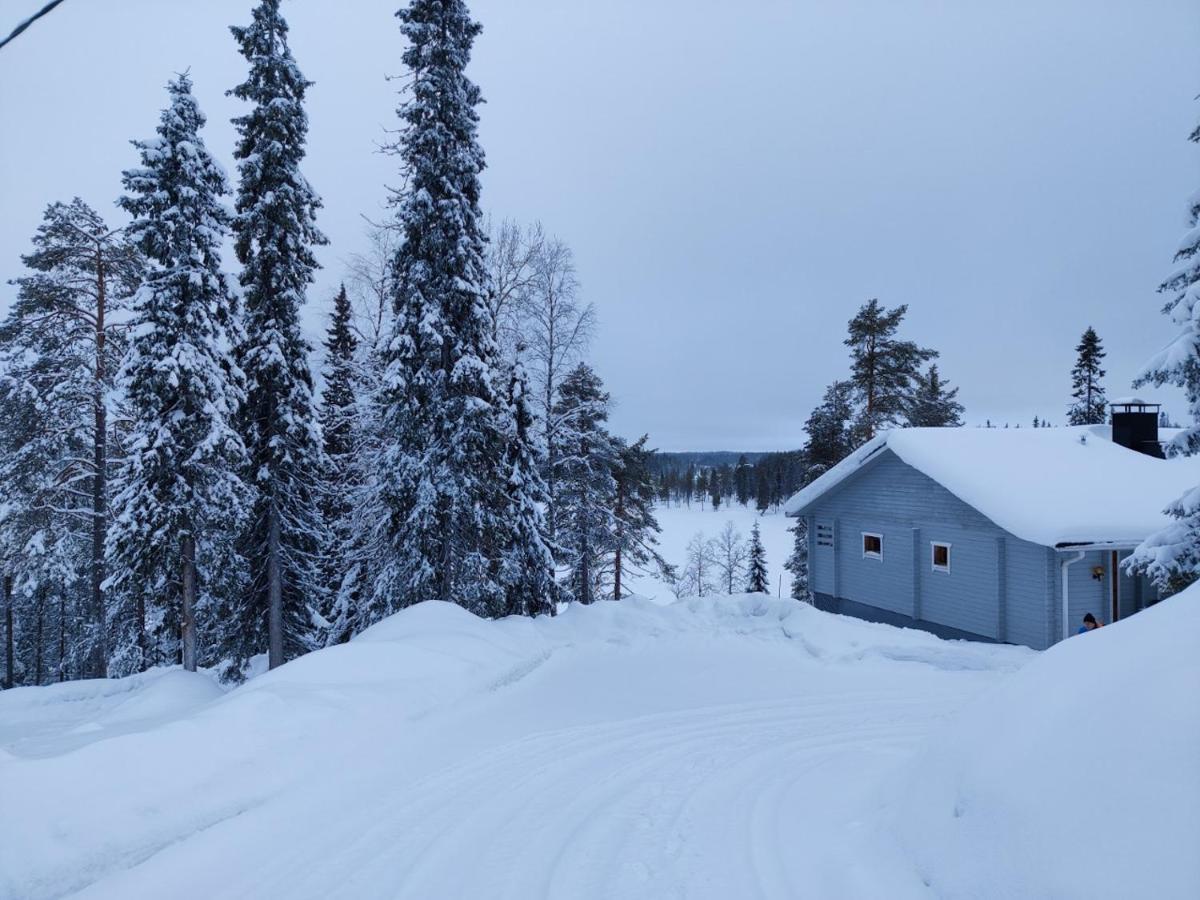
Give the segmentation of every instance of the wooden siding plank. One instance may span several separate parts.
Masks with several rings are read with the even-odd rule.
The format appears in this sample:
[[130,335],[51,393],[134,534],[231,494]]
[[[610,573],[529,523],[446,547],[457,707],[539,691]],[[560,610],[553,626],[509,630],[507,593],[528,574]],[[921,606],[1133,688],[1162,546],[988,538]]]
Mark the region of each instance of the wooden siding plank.
[[1007,587],[1008,575],[1007,566],[1006,539],[1004,535],[996,537],[997,569],[997,639],[1005,642],[1007,631]]
[[911,532],[912,536],[912,563],[913,567],[912,588],[912,619],[921,620],[921,584],[922,580],[921,541],[921,528],[913,528]]

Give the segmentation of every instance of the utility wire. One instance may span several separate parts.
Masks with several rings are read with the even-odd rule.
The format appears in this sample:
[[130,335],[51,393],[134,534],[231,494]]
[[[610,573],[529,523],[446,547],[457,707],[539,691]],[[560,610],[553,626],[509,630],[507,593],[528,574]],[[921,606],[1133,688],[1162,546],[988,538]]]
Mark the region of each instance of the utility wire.
[[30,17],[19,23],[13,31],[0,42],[0,49],[2,49],[27,29],[38,19],[46,15],[63,2],[63,0],[52,0],[44,6]]

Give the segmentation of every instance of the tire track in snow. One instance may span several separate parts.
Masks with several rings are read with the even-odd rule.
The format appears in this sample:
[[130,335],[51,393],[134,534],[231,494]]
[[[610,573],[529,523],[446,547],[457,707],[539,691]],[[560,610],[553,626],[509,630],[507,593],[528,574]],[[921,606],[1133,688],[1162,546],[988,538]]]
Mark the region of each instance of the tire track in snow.
[[838,755],[879,756],[910,746],[927,730],[927,720],[945,707],[884,694],[765,704],[744,704],[671,713],[538,734],[490,750],[463,764],[452,766],[370,805],[355,836],[340,845],[334,869],[343,875],[313,891],[312,896],[361,896],[388,884],[389,896],[422,897],[450,892],[459,896],[538,897],[796,896],[799,886],[783,861],[793,849],[785,844],[790,820],[801,812],[784,810],[783,797],[801,789]]

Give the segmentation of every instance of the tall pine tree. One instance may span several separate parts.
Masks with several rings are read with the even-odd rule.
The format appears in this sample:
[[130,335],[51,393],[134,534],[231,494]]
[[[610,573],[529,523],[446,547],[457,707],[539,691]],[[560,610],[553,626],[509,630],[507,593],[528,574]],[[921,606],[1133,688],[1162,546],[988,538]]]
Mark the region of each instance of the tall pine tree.
[[614,443],[615,449],[612,549],[612,598],[618,601],[629,594],[627,577],[652,571],[663,574],[669,568],[657,550],[657,535],[662,531],[654,514],[655,491],[650,466],[654,451],[647,448],[648,435],[644,435],[632,444],[616,439]]
[[888,310],[883,308],[875,298],[862,307],[848,325],[848,335],[844,342],[852,351],[852,381],[860,406],[855,428],[855,438],[859,442],[870,440],[881,430],[895,425],[908,402],[921,365],[938,356],[937,352],[897,338],[896,334],[907,312],[907,304]]
[[[0,328],[0,348],[10,390],[23,391],[39,412],[27,421],[30,428],[0,462],[0,483],[16,485],[21,479],[15,473],[23,469],[25,479],[40,469],[42,484],[30,501],[43,506],[59,531],[60,549],[71,548],[71,559],[60,559],[57,565],[82,577],[85,564],[89,587],[83,633],[77,635],[87,674],[103,678],[107,669],[107,602],[103,588],[106,575],[105,543],[109,519],[110,419],[115,373],[125,346],[125,327],[119,316],[141,281],[143,261],[122,230],[109,228],[98,214],[77,197],[69,203],[51,203],[34,238],[33,252],[21,258],[31,273],[16,280],[19,296]],[[63,587],[76,579],[67,577],[58,583]]]
[[1099,337],[1093,328],[1088,326],[1076,348],[1077,360],[1071,371],[1073,404],[1068,408],[1068,424],[1073,425],[1091,425],[1104,424],[1107,420],[1108,406],[1102,381],[1107,372],[1100,365],[1106,354]]
[[326,241],[314,223],[320,201],[298,168],[304,157],[308,123],[303,104],[309,83],[299,71],[287,43],[288,27],[280,12],[280,0],[262,0],[254,9],[250,26],[230,28],[241,52],[250,65],[247,80],[229,92],[252,106],[246,114],[234,119],[239,178],[233,227],[245,308],[244,341],[237,347],[237,359],[246,377],[246,402],[237,420],[250,459],[246,478],[257,488],[252,516],[243,542],[250,572],[250,589],[241,597],[228,599],[222,622],[223,651],[237,668],[265,647],[271,669],[311,647],[312,614],[321,604],[322,583],[317,570],[317,554],[325,542],[313,475],[325,469],[308,358],[311,349],[302,335],[298,316],[317,265],[312,248]]
[[404,124],[398,142],[391,148],[402,160],[406,185],[392,197],[402,241],[393,262],[395,324],[383,350],[384,373],[380,393],[381,451],[375,486],[380,552],[372,581],[376,606],[385,611],[425,600],[454,601],[479,614],[496,614],[506,608],[497,535],[504,534],[510,509],[505,467],[507,434],[493,325],[479,197],[484,155],[477,141],[479,90],[465,75],[473,41],[480,31],[462,0],[415,0],[396,14],[409,44],[402,57],[409,72],[408,95],[398,111]]
[[232,541],[245,523],[251,493],[238,474],[246,470],[245,446],[231,423],[246,398],[241,371],[229,362],[227,348],[238,343],[231,292],[221,269],[220,247],[231,219],[220,198],[228,189],[223,171],[209,155],[199,132],[206,121],[192,94],[190,78],[184,73],[168,85],[170,105],[162,114],[156,139],[136,142],[143,166],[124,172],[122,205],[133,217],[128,232],[150,264],[148,274],[133,300],[135,333],[122,371],[132,420],[108,544],[113,566],[109,579],[127,601],[116,624],[118,671],[139,670],[154,662],[181,660],[185,668],[195,670],[198,658],[198,619],[213,608],[216,598],[234,596],[241,588],[242,565]]

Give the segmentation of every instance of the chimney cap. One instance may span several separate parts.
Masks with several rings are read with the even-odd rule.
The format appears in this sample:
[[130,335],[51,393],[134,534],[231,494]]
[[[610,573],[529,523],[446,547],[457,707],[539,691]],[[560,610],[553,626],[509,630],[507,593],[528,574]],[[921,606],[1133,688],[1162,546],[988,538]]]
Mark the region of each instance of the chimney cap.
[[1157,409],[1161,407],[1160,403],[1149,401],[1136,397],[1126,397],[1111,401],[1109,406],[1115,410],[1118,407],[1124,407],[1121,411],[1126,412],[1134,411],[1132,407],[1138,407],[1138,411],[1146,411],[1150,408]]

